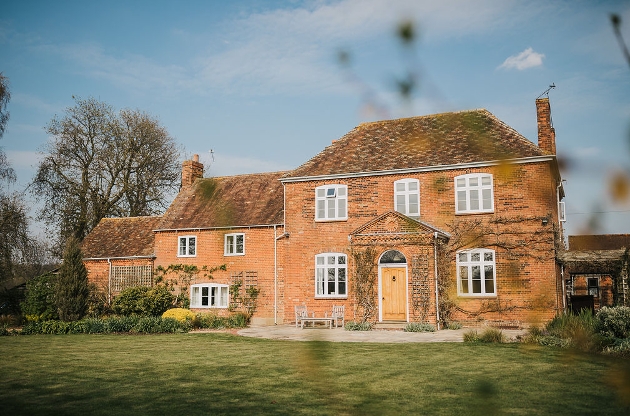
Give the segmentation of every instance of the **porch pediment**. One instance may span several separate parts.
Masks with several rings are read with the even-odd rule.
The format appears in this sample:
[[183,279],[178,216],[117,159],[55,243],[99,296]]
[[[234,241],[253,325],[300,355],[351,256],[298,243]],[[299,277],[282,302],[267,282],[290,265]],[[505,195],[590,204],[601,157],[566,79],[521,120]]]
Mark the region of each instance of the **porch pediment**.
[[350,237],[379,236],[412,235],[432,235],[437,232],[439,238],[447,240],[451,237],[449,234],[439,229],[421,221],[415,220],[396,211],[390,211],[367,222],[350,233]]

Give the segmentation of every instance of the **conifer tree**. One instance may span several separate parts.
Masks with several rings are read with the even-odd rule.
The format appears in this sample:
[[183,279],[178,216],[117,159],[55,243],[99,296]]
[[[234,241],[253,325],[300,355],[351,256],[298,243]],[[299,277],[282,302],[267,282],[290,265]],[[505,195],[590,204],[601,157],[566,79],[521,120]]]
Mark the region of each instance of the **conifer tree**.
[[83,256],[79,244],[79,240],[72,236],[67,242],[62,264],[59,271],[56,288],[55,299],[60,319],[67,321],[72,321],[81,319],[87,313],[89,295],[89,291],[87,275],[87,271],[83,263]]

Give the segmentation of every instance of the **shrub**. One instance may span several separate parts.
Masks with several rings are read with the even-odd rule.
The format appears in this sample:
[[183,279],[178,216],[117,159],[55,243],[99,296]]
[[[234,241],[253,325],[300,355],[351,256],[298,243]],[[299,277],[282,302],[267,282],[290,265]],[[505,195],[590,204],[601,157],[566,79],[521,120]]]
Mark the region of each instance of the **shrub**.
[[622,306],[615,307],[602,307],[595,317],[595,329],[602,335],[606,337],[617,338],[621,339],[630,337],[630,307]]
[[248,322],[248,314],[241,312],[237,312],[225,317],[220,317],[215,314],[208,313],[202,314],[204,313],[197,314],[193,322],[193,326],[199,328],[213,329],[234,328],[243,328],[247,326]]
[[180,308],[173,308],[169,309],[162,314],[162,318],[173,318],[181,322],[187,322],[185,321],[193,322],[196,317],[195,313],[188,309]]
[[414,322],[407,324],[404,329],[404,332],[435,332],[436,328],[432,325],[428,323],[421,323]]
[[352,331],[370,331],[372,328],[372,323],[368,322],[362,322],[348,321],[345,325],[345,330]]
[[463,334],[463,338],[464,342],[475,343],[503,343],[506,341],[505,336],[501,330],[496,328],[489,327],[483,330],[480,335],[476,330],[471,330],[467,331]]
[[147,315],[157,317],[161,316],[164,312],[173,306],[175,300],[175,296],[171,292],[166,286],[160,285],[152,288],[146,292],[140,301],[140,308],[142,311],[141,315]]
[[56,276],[50,273],[33,278],[26,283],[26,294],[24,302],[21,305],[22,312],[28,321],[41,321],[58,319],[57,310],[54,299]]
[[166,286],[160,285],[152,288],[141,286],[131,287],[124,290],[112,301],[112,309],[114,313],[125,316],[135,315],[160,317],[166,310],[172,307],[175,300],[175,297]]
[[450,322],[447,322],[446,325],[446,329],[453,330],[458,330],[462,328],[463,326],[460,322],[454,321]]
[[621,339],[617,338],[613,344],[608,346],[603,349],[603,353],[609,355],[613,355],[623,357],[630,357],[630,338]]
[[576,339],[581,339],[587,337],[591,337],[594,333],[594,325],[595,321],[592,313],[588,310],[582,310],[579,314],[565,313],[555,316],[545,327],[545,333],[549,335],[556,336],[561,338]]
[[141,304],[141,301],[144,296],[150,289],[149,287],[137,286],[127,288],[120,292],[120,294],[112,301],[112,309],[114,313],[125,316],[136,315],[142,315],[143,311]]
[[191,329],[191,323],[182,323],[172,318],[151,317],[145,316],[129,316],[130,317],[90,318],[72,322],[56,321],[30,322],[23,327],[22,334],[26,335],[35,334],[93,334],[100,333],[104,334],[113,333],[141,333],[145,334],[154,333],[164,333],[185,332]]

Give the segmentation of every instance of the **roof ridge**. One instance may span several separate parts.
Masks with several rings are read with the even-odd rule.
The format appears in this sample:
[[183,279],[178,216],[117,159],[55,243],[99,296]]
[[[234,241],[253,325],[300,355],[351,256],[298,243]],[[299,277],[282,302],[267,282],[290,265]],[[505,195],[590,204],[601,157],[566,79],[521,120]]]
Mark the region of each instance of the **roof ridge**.
[[484,112],[489,114],[493,114],[485,108],[477,108],[475,109],[470,109],[453,111],[449,111],[437,113],[407,117],[401,117],[397,118],[372,121],[363,122],[358,124],[355,128],[374,124],[394,122],[400,121],[411,120],[434,117],[439,116],[451,114],[458,114],[478,112]]

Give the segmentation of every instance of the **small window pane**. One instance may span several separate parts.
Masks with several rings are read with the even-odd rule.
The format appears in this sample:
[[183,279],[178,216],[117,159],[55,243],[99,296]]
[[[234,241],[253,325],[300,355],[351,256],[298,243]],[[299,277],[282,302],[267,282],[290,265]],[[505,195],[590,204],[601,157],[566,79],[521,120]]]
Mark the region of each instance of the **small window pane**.
[[490,210],[492,207],[491,189],[483,189],[482,191],[483,205],[483,209],[486,210]]
[[328,259],[327,264],[332,265],[334,265],[336,262],[336,257],[334,256],[328,256]]
[[345,295],[346,293],[346,285],[345,281],[340,281],[338,285],[338,295]]
[[319,188],[321,189],[317,189],[317,196],[323,198],[325,195],[326,190],[323,188]]
[[418,189],[418,182],[414,181],[412,181],[408,183],[408,190],[411,191],[417,191]]
[[471,261],[475,262],[479,262],[480,260],[480,253],[472,253],[471,256]]
[[409,197],[409,214],[412,215],[416,214],[415,215],[419,214],[419,208],[418,195],[416,194],[410,194]]
[[320,256],[316,257],[316,263],[319,265],[323,265],[325,261],[325,258],[323,256]]
[[459,253],[459,261],[462,262],[466,262],[468,259],[468,254],[466,253]]
[[478,178],[476,177],[470,177],[469,180],[469,185],[472,186],[478,186]]
[[483,176],[482,179],[482,185],[491,185],[491,177],[489,176]]
[[335,199],[329,199],[328,201],[327,199],[328,209],[328,218],[335,218]]
[[468,267],[464,266],[460,266],[460,276],[462,293],[469,293],[468,284]]
[[336,188],[327,188],[326,191],[326,197],[331,198],[331,197],[335,197],[336,193]]
[[458,211],[465,211],[466,209],[466,191],[458,191],[457,194],[457,202],[458,208],[457,206]]
[[346,200],[342,199],[338,199],[337,201],[338,207],[338,218],[342,218],[347,216],[346,209]]
[[484,252],[484,261],[492,261],[493,259],[493,253],[491,252]]
[[456,187],[460,188],[462,187],[466,187],[466,182],[465,178],[457,178],[456,183]]
[[479,210],[479,191],[477,190],[470,190],[470,210]]
[[406,190],[406,184],[403,182],[397,182],[396,185],[396,191],[403,192]]
[[322,200],[317,201],[317,217],[318,219],[322,219],[325,218],[325,205],[326,201],[322,199]]
[[346,196],[346,188],[344,187],[339,187],[337,190],[337,194],[339,197],[343,197]]
[[220,304],[219,306],[223,307],[227,307],[228,303],[228,287],[225,286],[220,288]]
[[403,213],[405,213],[405,205],[406,207],[405,195],[397,195],[396,198],[396,211]]
[[344,256],[339,256],[338,259],[338,264],[346,264],[346,257]]

